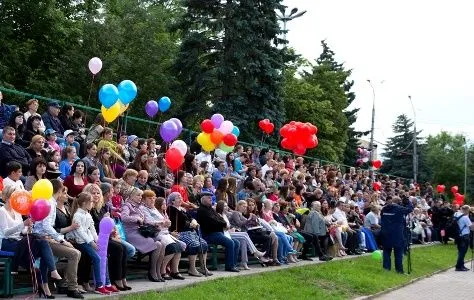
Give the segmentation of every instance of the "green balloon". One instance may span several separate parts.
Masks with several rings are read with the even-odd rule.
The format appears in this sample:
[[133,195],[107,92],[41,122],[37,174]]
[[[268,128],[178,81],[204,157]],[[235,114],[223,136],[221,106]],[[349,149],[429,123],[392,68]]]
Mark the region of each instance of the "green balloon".
[[372,258],[375,260],[380,261],[382,258],[382,251],[378,250],[377,250],[373,252],[372,253]]
[[222,141],[219,146],[219,148],[223,151],[227,153],[233,151],[234,147],[235,146],[229,146],[225,145]]

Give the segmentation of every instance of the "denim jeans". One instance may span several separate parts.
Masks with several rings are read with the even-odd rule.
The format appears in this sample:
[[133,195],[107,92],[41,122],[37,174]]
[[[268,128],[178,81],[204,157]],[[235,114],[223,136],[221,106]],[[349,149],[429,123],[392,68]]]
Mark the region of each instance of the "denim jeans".
[[[100,266],[100,258],[96,250],[89,244],[84,243],[82,244],[77,244],[77,248],[82,252],[86,253],[90,258],[92,262],[95,284],[96,287],[102,287],[105,283],[101,282],[101,278],[100,273],[101,273]],[[106,280],[105,285],[110,285],[110,281],[108,271],[106,267]]]
[[468,234],[460,237],[456,240],[458,252],[458,256],[456,265],[456,269],[460,269],[464,267],[464,259],[468,249],[469,245],[469,234]]
[[240,247],[240,243],[236,240],[230,239],[225,236],[223,232],[215,232],[211,233],[208,233],[202,236],[209,243],[225,246],[225,269],[228,270],[236,267],[238,254]]
[[278,252],[277,256],[279,261],[284,261],[289,252],[293,249],[292,245],[291,245],[293,238],[290,236],[282,232],[275,231],[276,236],[277,234],[278,240]]
[[133,258],[136,252],[136,248],[131,244],[123,240],[120,240],[120,243],[126,248],[127,254],[127,258]]
[[[48,283],[48,274],[56,269],[55,259],[52,252],[48,242],[45,240],[39,239],[31,240],[32,246],[35,249],[30,249],[37,254],[35,259],[40,259],[39,269],[40,271],[40,283]],[[6,251],[13,252],[17,252],[20,244],[20,241],[12,239],[2,239],[1,250]]]
[[403,273],[403,247],[393,247],[395,248],[388,247],[384,247],[383,252],[383,268],[387,270],[391,270],[391,255],[392,249],[394,250],[395,262],[395,268],[398,273]]

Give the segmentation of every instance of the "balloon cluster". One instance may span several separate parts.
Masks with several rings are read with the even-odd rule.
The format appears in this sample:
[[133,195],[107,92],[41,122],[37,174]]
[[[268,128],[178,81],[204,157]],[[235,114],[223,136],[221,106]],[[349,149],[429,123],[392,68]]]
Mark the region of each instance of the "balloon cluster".
[[372,160],[372,165],[375,169],[379,169],[382,165],[382,162],[379,160],[374,160],[373,162]]
[[137,92],[137,88],[134,82],[130,80],[123,80],[117,87],[112,84],[106,84],[101,87],[99,91],[99,100],[102,104],[101,111],[105,121],[109,123],[114,121],[119,115],[126,111],[130,103],[136,98]]
[[370,153],[371,152],[364,148],[357,148],[358,160],[357,158],[356,165],[360,167],[361,166],[369,161]]
[[318,140],[316,135],[318,131],[317,127],[309,122],[305,123],[293,121],[289,123],[284,125],[280,130],[280,134],[282,137],[281,145],[284,149],[293,151],[294,154],[299,155],[304,155],[307,149],[315,148],[318,144]]
[[259,127],[263,132],[267,134],[271,134],[274,130],[274,124],[269,121],[269,119],[264,119],[259,121]]
[[27,191],[23,190],[18,190],[12,193],[9,202],[13,210],[25,216],[30,216],[33,221],[40,221],[47,217],[51,209],[51,206],[48,200],[52,197],[53,193],[53,187],[50,181],[46,179],[41,179],[36,182],[33,186],[31,193]]
[[178,137],[181,133],[183,128],[182,123],[179,119],[175,118],[171,118],[161,124],[159,133],[161,137],[164,141],[168,143],[172,141]]
[[458,186],[452,186],[451,189],[452,194],[453,192],[454,198],[453,204],[458,204],[460,206],[464,205],[464,202],[465,196],[461,194],[458,192],[459,190]]
[[145,107],[145,111],[147,115],[151,118],[155,117],[158,112],[161,111],[161,112],[165,112],[169,109],[171,105],[171,101],[169,97],[161,97],[158,102],[154,100],[151,100],[146,103]]
[[176,171],[180,168],[184,161],[184,156],[186,155],[188,148],[185,142],[181,140],[175,140],[171,145],[169,149],[166,151],[165,156],[165,161],[167,165],[172,171]]
[[374,182],[372,186],[374,191],[379,191],[382,186],[382,183],[378,181]]
[[208,152],[212,151],[217,148],[221,150],[226,153],[231,152],[234,148],[237,143],[238,139],[237,139],[240,134],[240,131],[238,127],[234,126],[232,122],[228,120],[224,120],[224,117],[220,114],[214,114],[210,119],[206,119],[201,122],[201,128],[202,132],[197,136],[197,141],[201,146],[203,150]]

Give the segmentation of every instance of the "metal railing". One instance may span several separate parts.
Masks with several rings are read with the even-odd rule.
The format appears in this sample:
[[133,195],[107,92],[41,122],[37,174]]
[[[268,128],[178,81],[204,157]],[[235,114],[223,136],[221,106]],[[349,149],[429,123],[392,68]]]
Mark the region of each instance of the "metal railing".
[[[91,112],[99,113],[100,109],[86,106],[70,101],[46,97],[31,93],[16,90],[0,86],[0,91],[29,99],[34,98],[39,100],[48,102],[55,101],[64,104],[72,104],[75,108],[83,110],[90,113]],[[124,125],[126,129],[129,125],[133,124],[135,128],[139,124],[128,122],[131,121],[135,121],[142,125],[140,130],[144,128],[153,126],[152,132],[156,132],[155,128],[157,128],[162,123],[142,118],[131,116],[127,113],[123,118]],[[264,148],[280,153],[280,154],[293,156],[292,153],[281,149],[273,145],[261,143],[262,144],[254,144],[242,141],[239,140],[239,144],[249,147]],[[319,162],[319,166],[326,165],[332,165],[338,167],[342,172],[354,166],[351,166],[314,157],[306,156],[300,156],[308,160]],[[198,132],[189,129],[183,128],[184,139],[187,144],[191,144],[193,135],[197,135]],[[379,173],[380,174],[389,176],[393,178],[399,178],[404,180],[408,180],[402,177],[389,174]],[[88,121],[94,118],[87,117]],[[130,132],[140,132],[138,130]],[[7,103],[12,104],[18,105],[15,103]]]

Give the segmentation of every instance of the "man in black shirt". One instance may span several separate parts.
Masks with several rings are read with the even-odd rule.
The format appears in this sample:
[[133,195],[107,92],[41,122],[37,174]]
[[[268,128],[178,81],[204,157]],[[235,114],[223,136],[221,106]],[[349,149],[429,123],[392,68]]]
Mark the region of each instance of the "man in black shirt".
[[221,245],[225,247],[225,270],[232,272],[239,272],[238,268],[236,267],[238,254],[240,247],[240,243],[236,240],[232,240],[224,235],[224,230],[227,226],[227,224],[223,217],[216,212],[212,207],[212,194],[205,192],[201,194],[201,205],[197,211],[197,220],[201,227],[203,238],[210,244]]

